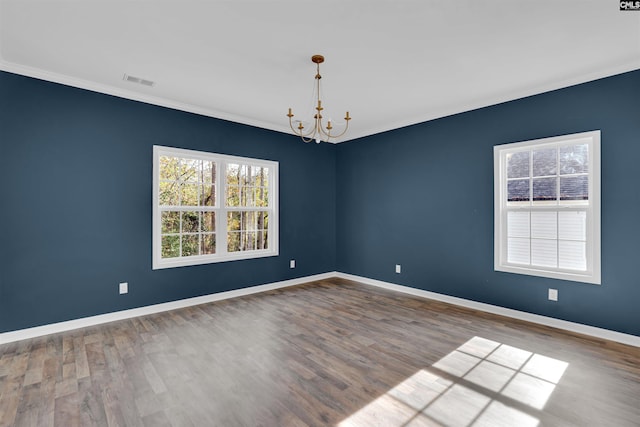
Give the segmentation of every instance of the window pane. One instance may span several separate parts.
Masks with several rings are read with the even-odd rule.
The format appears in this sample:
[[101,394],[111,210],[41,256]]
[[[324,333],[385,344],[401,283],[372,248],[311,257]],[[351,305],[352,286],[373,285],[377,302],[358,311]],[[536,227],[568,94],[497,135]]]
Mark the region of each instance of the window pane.
[[232,185],[239,185],[240,183],[240,166],[237,164],[231,164],[231,163],[227,165],[226,176],[226,180],[227,184]]
[[259,230],[264,230],[266,227],[265,221],[266,213],[264,212],[257,212],[256,215],[256,228]]
[[162,221],[161,231],[163,234],[168,233],[180,233],[180,213],[173,211],[163,211],[161,214],[161,223]]
[[530,265],[530,239],[508,238],[507,247],[507,261],[510,263],[523,264]]
[[228,248],[226,249],[230,252],[237,251],[246,251],[267,248],[267,236],[265,231],[257,231],[251,217],[255,213],[251,212],[252,213],[243,213],[240,215],[241,219],[240,220],[239,231],[229,231],[227,239]]
[[557,174],[557,149],[544,149],[546,150],[533,151],[533,172],[532,176],[548,176]]
[[215,206],[215,185],[210,184],[206,184],[201,187],[200,202],[201,206]]
[[256,212],[243,212],[243,217],[244,225],[243,223],[244,228],[242,229],[246,230],[255,231],[256,229]]
[[161,180],[170,180],[177,181],[179,178],[179,174],[178,172],[180,160],[181,159],[173,157],[161,156],[159,160],[159,176]]
[[159,204],[162,206],[175,206],[179,205],[179,198],[180,188],[178,183],[174,182],[159,182]]
[[181,172],[180,179],[185,182],[197,182],[200,175],[201,161],[192,159],[182,159],[180,166],[181,167],[180,174]]
[[199,254],[199,237],[196,233],[195,235],[182,235],[182,256],[191,256]]
[[583,176],[561,177],[560,180],[560,200],[588,200],[588,176],[584,175]]
[[199,231],[199,212],[182,212],[182,233],[190,233]]
[[585,271],[587,266],[586,259],[586,242],[566,241],[559,241],[559,267],[566,269]]
[[558,263],[557,252],[557,240],[549,240],[531,239],[531,264],[537,266],[552,267],[556,268]]
[[215,230],[215,212],[202,212],[201,226],[200,231],[207,232],[214,232]]
[[232,212],[228,212],[227,219],[227,230],[229,231],[233,231],[240,230],[241,228],[241,213],[236,211]]
[[227,231],[254,231],[268,227],[267,222],[268,218],[266,212],[242,211],[233,211],[227,213]]
[[508,181],[507,186],[507,197],[509,202],[524,201],[530,201],[529,188],[529,179],[525,179],[523,180],[516,180]]
[[206,184],[211,184],[216,182],[216,166],[215,162],[207,161],[202,161],[202,173],[200,181]]
[[507,237],[519,237],[530,238],[530,216],[529,212],[517,212],[511,211],[507,213]]
[[264,187],[256,187],[255,190],[255,206],[260,207],[268,207],[268,188]]
[[230,252],[236,252],[240,250],[240,232],[228,232],[227,235],[227,251]]
[[254,207],[266,207],[268,204],[268,169],[264,167],[253,166],[249,165],[229,164],[227,168],[226,197],[226,206],[231,207],[239,206]]
[[236,174],[237,184],[241,186],[245,184],[246,182],[246,169],[245,165],[237,165],[237,168],[235,168]]
[[241,191],[242,195],[241,200],[242,198],[243,202],[242,206],[253,207],[255,206],[255,198],[254,200],[255,192],[255,187],[250,187],[246,186],[248,187],[243,187]]
[[561,147],[559,149],[560,174],[563,175],[567,174],[586,173],[588,172],[588,145],[585,144]]
[[531,212],[531,238],[556,239],[557,237],[557,212]]
[[256,186],[259,185],[265,185],[260,183],[264,181],[264,172],[263,174],[264,169],[263,167],[255,166],[251,166],[253,178],[254,177],[252,185]]
[[532,180],[533,190],[533,201],[557,201],[557,178],[553,177],[554,178],[537,178]]
[[246,194],[245,196],[246,187],[242,186],[241,185],[238,189],[238,202],[237,206],[246,206]]
[[255,170],[254,172],[256,176],[256,178],[255,185],[260,186],[265,186],[267,185],[268,175],[268,169],[264,167],[260,167],[254,166]]
[[194,183],[183,183],[181,186],[181,206],[198,206],[198,197],[199,193],[198,189],[198,185]]
[[254,186],[255,184],[256,175],[254,174],[255,170],[256,169],[248,165],[243,165],[243,174],[244,180],[243,184],[249,186]]
[[235,207],[240,206],[239,187],[235,186],[228,186],[227,189],[227,197],[226,206],[229,207]]
[[512,153],[506,155],[507,167],[507,178],[517,178],[528,177],[530,176],[529,167],[529,158],[531,152],[527,151]]
[[215,234],[203,234],[201,240],[201,249],[200,253],[203,254],[215,254],[216,252],[216,243]]
[[241,250],[255,250],[256,248],[256,232],[254,231],[249,231],[251,232],[242,233],[242,235]]
[[586,241],[586,212],[582,211],[570,211],[566,212],[559,212],[559,238],[563,240],[575,240]]
[[180,256],[180,235],[172,235],[170,236],[162,236],[161,241],[161,258],[171,258]]
[[267,231],[259,231],[257,235],[257,249],[266,249],[268,248],[268,244]]

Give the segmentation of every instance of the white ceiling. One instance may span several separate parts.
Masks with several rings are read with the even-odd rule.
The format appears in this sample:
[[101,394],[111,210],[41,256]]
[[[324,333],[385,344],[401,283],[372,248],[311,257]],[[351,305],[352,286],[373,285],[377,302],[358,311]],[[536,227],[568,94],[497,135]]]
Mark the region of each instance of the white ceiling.
[[[0,0],[0,69],[101,92],[288,133],[287,108],[292,107],[297,117],[311,116],[315,66],[310,60],[311,54],[323,54],[327,60],[321,66],[325,115],[338,123],[348,109],[353,119],[344,141],[464,111],[640,68],[640,12],[620,11],[618,0],[290,0],[127,0]],[[123,80],[124,73],[156,82],[151,88]]]

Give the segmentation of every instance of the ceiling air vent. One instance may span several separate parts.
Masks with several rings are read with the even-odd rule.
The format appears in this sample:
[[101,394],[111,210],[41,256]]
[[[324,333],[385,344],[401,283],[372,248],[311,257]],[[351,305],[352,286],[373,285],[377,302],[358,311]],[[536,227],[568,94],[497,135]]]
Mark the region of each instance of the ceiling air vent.
[[150,87],[154,86],[155,82],[137,77],[132,76],[130,75],[124,74],[123,79],[124,80],[130,82],[139,84]]

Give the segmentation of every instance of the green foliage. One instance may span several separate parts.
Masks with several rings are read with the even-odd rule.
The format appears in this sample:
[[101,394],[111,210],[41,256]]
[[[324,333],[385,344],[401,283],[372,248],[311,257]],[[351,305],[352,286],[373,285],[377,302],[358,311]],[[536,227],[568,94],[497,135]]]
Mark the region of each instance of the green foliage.
[[[162,258],[181,257],[216,253],[215,212],[197,209],[183,211],[184,207],[215,206],[216,190],[216,166],[214,162],[176,157],[162,156],[160,160],[159,204],[166,209],[161,212]],[[268,245],[268,212],[243,209],[269,208],[269,168],[245,164],[229,164],[226,169],[225,196],[225,206],[239,209],[227,213],[227,250],[231,252],[266,249]]]
[[161,156],[160,161],[159,205],[164,206],[215,206],[215,197],[216,193],[215,186],[216,166],[214,162],[200,160]]
[[269,194],[268,183],[268,168],[246,165],[229,164],[227,167],[226,198],[226,207],[268,207]]
[[227,250],[230,252],[266,249],[268,246],[267,232],[268,228],[268,213],[261,211],[233,211],[228,213],[227,218]]
[[162,254],[162,258],[172,258],[180,256],[180,239],[179,235],[163,235],[162,238],[162,246],[161,250]]
[[215,234],[204,234],[200,237],[202,237],[201,244],[201,254],[214,254],[216,251],[216,239]]
[[171,233],[180,233],[180,213],[175,211],[163,211],[161,214],[161,219],[162,225],[161,230],[162,234]]

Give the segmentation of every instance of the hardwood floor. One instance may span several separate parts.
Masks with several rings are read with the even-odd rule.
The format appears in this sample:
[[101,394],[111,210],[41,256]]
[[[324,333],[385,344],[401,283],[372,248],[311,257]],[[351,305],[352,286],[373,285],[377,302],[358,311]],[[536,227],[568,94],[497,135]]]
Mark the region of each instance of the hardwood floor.
[[326,425],[399,426],[636,426],[640,425],[640,349],[342,280],[334,279],[97,326],[0,346],[0,426],[321,426]]

